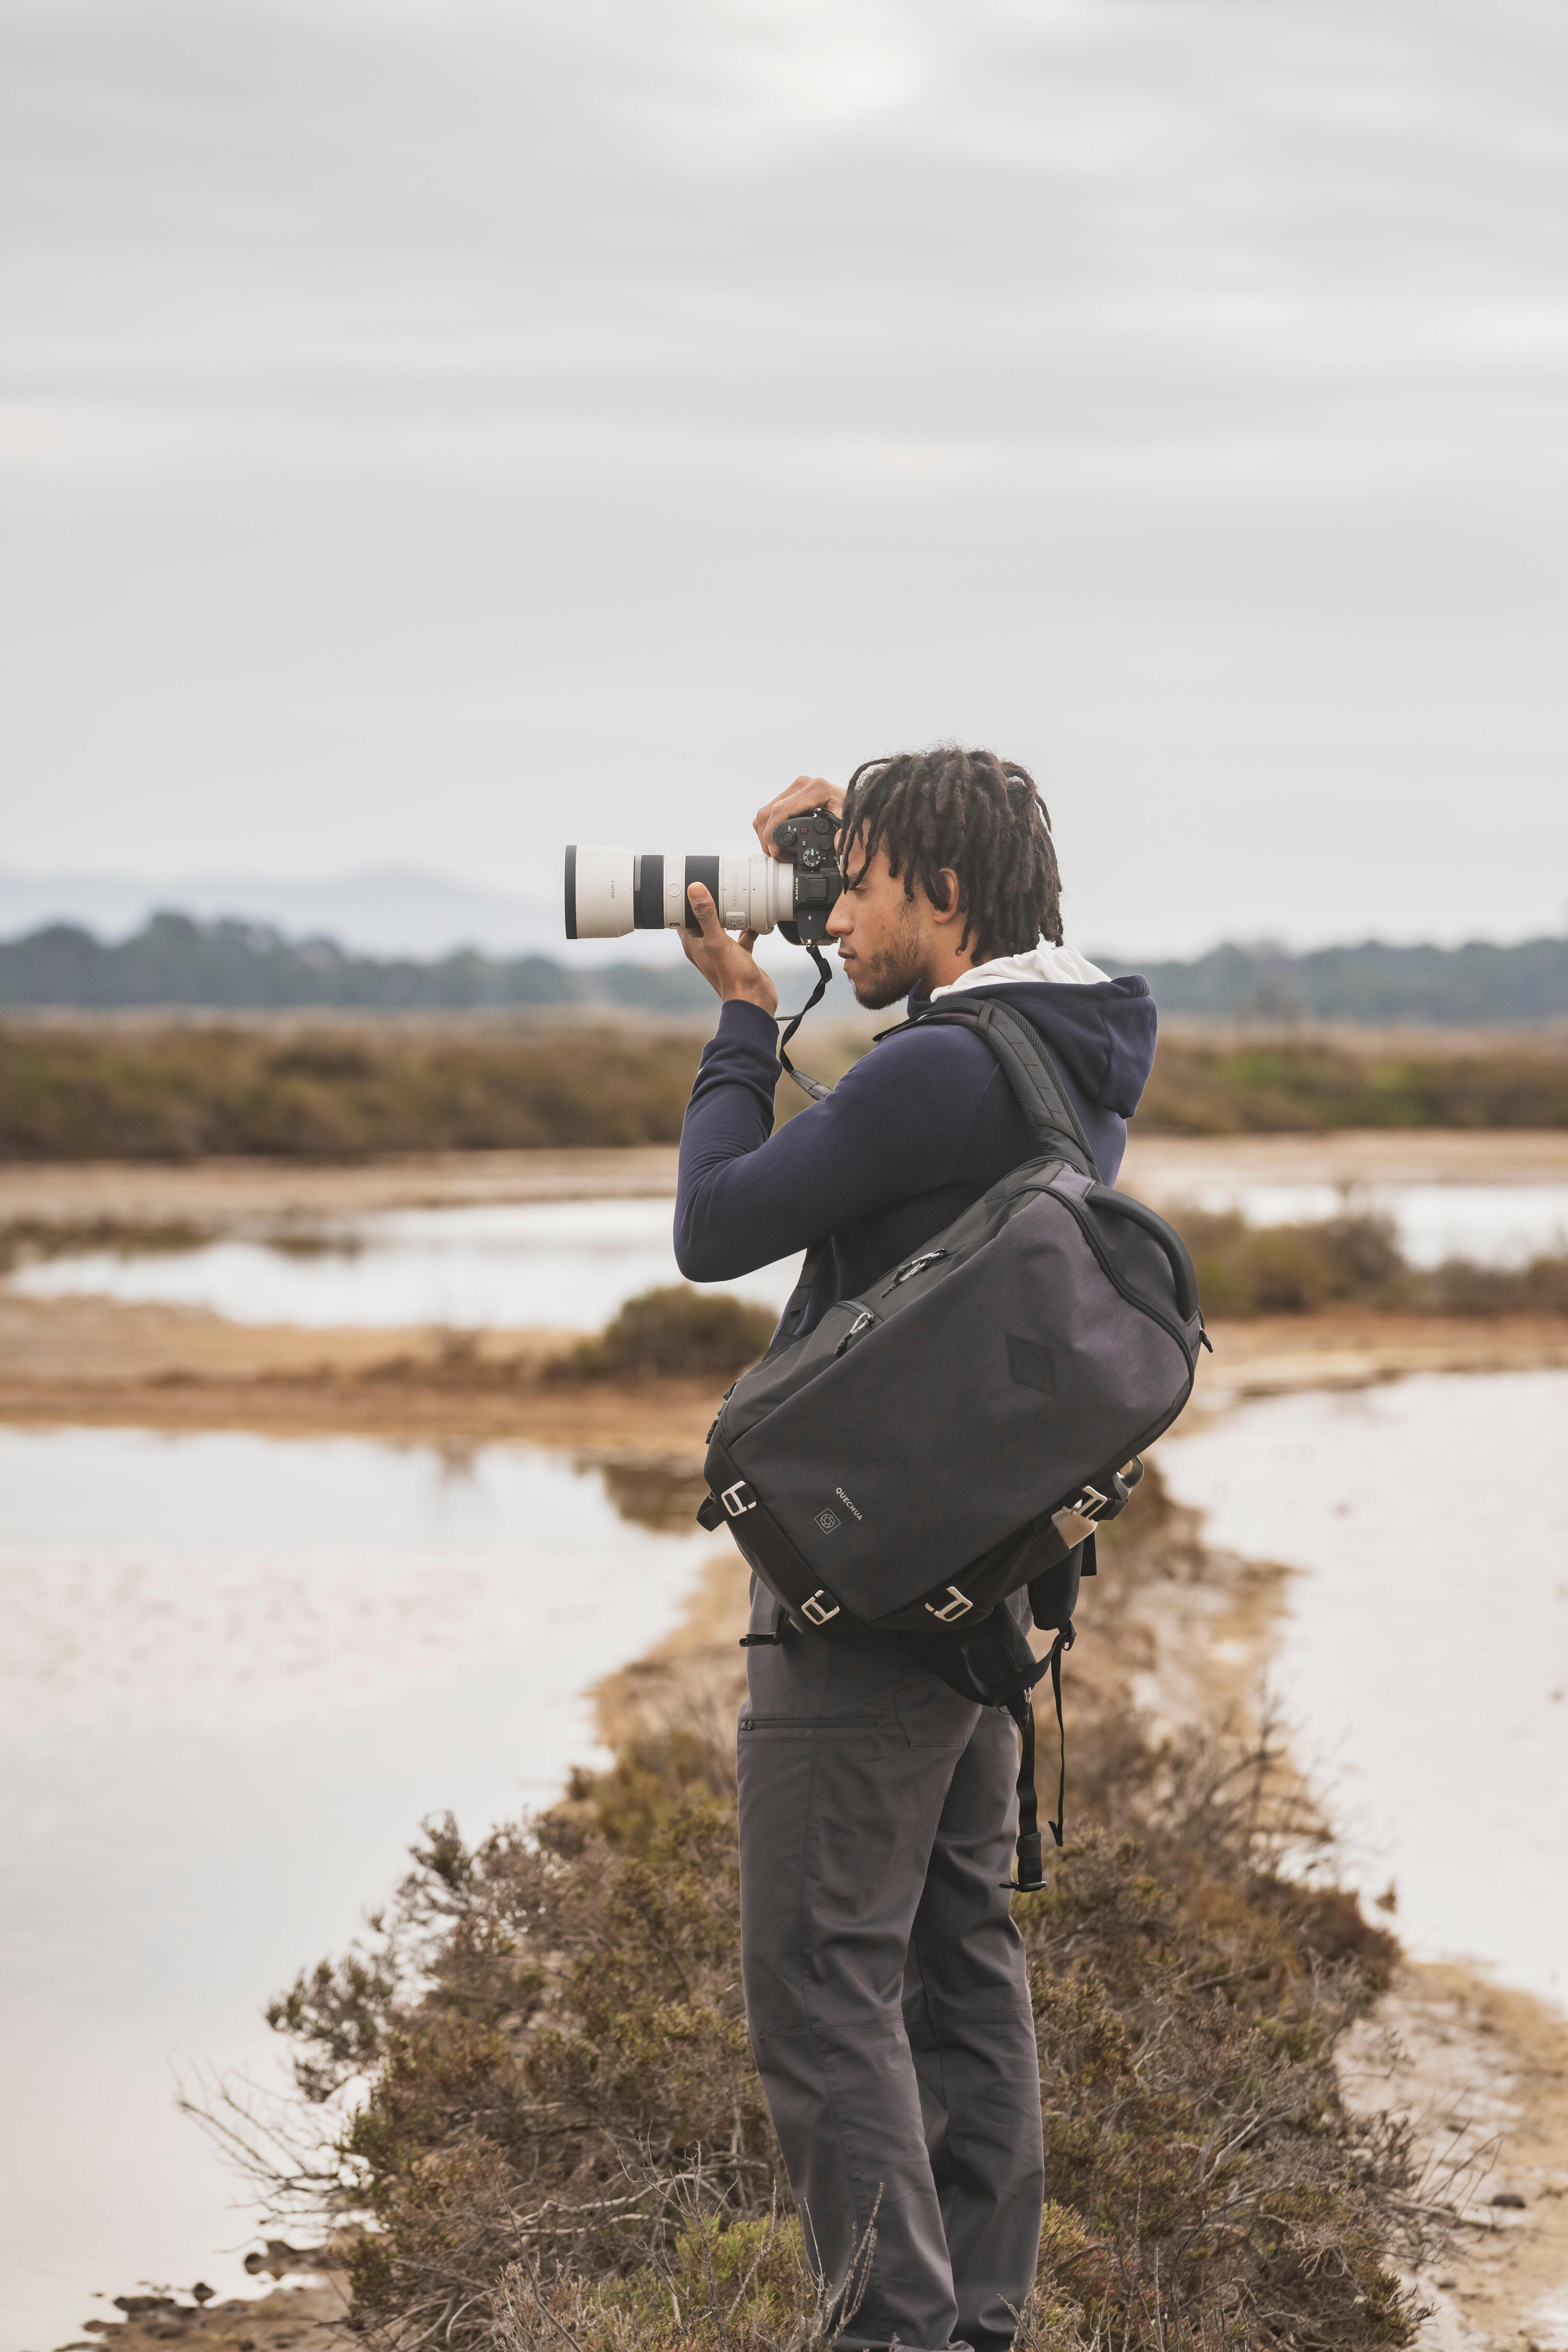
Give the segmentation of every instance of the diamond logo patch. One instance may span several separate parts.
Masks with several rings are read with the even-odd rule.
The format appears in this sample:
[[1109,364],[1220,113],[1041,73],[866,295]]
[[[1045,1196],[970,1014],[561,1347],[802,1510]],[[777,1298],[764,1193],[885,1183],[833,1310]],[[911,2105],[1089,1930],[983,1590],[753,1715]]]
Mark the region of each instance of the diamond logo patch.
[[830,1533],[841,1525],[840,1517],[831,1509],[824,1509],[816,1515],[816,1523],[824,1533]]

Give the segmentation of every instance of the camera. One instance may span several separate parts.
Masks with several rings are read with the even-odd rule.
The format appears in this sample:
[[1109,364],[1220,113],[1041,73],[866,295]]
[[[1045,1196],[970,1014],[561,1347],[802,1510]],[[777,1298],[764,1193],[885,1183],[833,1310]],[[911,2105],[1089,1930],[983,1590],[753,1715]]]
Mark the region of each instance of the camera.
[[708,855],[672,851],[635,853],[616,848],[572,845],[565,851],[564,903],[566,938],[618,938],[637,929],[683,928],[695,933],[700,928],[685,895],[691,883],[703,883],[713,898],[721,924],[728,930],[777,931],[794,945],[819,945],[826,940],[826,919],[843,887],[836,850],[837,823],[827,809],[820,808],[784,820],[773,830],[779,858],[761,854]]

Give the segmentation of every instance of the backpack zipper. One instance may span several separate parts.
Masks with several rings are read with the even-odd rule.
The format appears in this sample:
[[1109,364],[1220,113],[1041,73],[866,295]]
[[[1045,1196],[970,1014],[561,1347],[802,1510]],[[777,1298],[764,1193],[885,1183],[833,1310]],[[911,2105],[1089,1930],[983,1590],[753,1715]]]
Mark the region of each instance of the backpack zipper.
[[931,1265],[950,1256],[948,1250],[935,1250],[920,1255],[900,1265],[882,1292],[883,1297],[889,1296],[893,1289]]
[[877,1318],[869,1308],[862,1307],[856,1320],[846,1333],[834,1350],[834,1360],[841,1358],[849,1347],[868,1328],[875,1323]]

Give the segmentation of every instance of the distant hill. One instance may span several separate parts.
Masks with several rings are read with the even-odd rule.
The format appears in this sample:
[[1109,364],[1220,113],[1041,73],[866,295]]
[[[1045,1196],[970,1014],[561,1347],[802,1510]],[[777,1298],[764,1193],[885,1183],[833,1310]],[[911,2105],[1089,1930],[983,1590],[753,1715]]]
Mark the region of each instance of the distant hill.
[[[57,922],[0,945],[0,1006],[410,1009],[429,1011],[582,1004],[684,1013],[711,1005],[706,983],[684,964],[565,964],[538,953],[502,958],[464,949],[430,960],[356,953],[326,938],[298,939],[252,921],[161,913],[131,939],[108,944],[79,926]],[[1113,973],[1142,969],[1162,1011],[1230,1020],[1290,1020],[1495,1025],[1568,1019],[1568,940],[1543,939],[1505,948],[1479,942],[1450,950],[1365,943],[1295,956],[1267,947],[1222,947],[1197,960],[1139,965],[1109,956],[1096,959]]]
[[201,922],[226,918],[268,926],[289,938],[330,937],[358,954],[437,959],[466,946],[503,959],[547,950],[562,940],[563,919],[559,889],[542,890],[537,871],[524,877],[532,886],[519,895],[483,890],[422,873],[386,867],[312,882],[216,876],[186,877],[176,885],[151,883],[122,876],[23,876],[0,869],[0,940],[61,924],[80,927],[107,940],[122,940],[140,931],[159,910],[172,907]]

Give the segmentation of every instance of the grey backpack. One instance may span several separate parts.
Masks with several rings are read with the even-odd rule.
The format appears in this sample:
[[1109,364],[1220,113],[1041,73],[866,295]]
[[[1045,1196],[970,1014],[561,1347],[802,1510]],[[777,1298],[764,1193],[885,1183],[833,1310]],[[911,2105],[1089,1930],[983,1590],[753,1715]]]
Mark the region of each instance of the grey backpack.
[[[1058,1690],[1080,1575],[1094,1573],[1093,1528],[1122,1508],[1142,1470],[1136,1456],[1173,1422],[1188,1398],[1204,1329],[1192,1263],[1177,1233],[1147,1206],[1100,1183],[1089,1144],[1037,1030],[1005,1002],[979,995],[920,1016],[971,1028],[996,1055],[1036,1138],[1037,1151],[918,1251],[795,1336],[822,1253],[811,1252],[768,1353],[731,1386],[710,1433],[702,1524],[727,1524],[747,1562],[794,1622],[829,1638],[867,1629],[900,1636],[919,1661],[972,1700],[1010,1706],[1025,1736],[1019,1885],[1041,1884],[1033,1815],[1033,1717],[1025,1695],[1049,1668]],[[1036,1624],[1058,1631],[1049,1657],[1037,1661],[1007,1599],[1027,1587]]]

